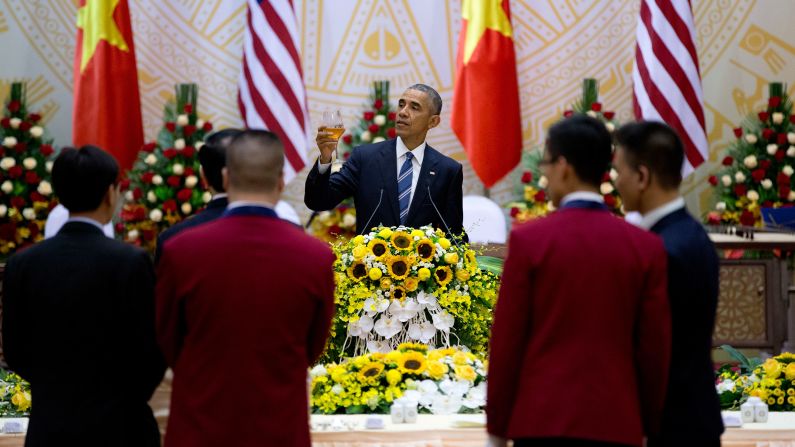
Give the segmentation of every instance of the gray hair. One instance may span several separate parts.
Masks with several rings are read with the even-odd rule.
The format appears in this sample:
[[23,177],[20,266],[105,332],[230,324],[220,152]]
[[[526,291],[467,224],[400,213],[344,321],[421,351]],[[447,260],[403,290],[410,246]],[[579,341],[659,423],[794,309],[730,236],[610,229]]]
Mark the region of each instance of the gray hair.
[[433,114],[437,115],[441,114],[442,106],[443,105],[441,97],[437,91],[433,88],[425,84],[418,84],[411,85],[407,90],[415,90],[423,92],[427,94],[430,99],[432,103],[433,109]]

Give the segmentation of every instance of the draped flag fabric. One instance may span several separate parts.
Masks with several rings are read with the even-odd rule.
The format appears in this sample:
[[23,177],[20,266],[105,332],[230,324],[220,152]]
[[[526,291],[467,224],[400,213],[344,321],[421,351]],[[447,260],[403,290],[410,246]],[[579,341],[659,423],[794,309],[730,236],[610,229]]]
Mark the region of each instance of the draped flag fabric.
[[461,142],[476,173],[487,188],[492,186],[512,170],[520,160],[522,144],[520,105],[512,30],[508,0],[463,0],[461,30],[459,34],[451,127]]
[[682,171],[683,175],[689,174],[707,158],[708,150],[699,64],[695,46],[694,20],[689,0],[642,0],[637,28],[636,58],[633,73],[634,94],[632,99],[636,119],[663,121],[676,130],[684,143],[686,159]]
[[296,17],[291,0],[248,0],[248,6],[244,36],[243,65],[239,83],[238,105],[245,124],[249,128],[270,130],[279,136],[285,148],[285,181],[289,182],[306,164],[309,144],[309,120],[305,87],[298,48],[299,38]]
[[132,30],[127,0],[80,0],[77,19],[78,28],[74,62],[73,143],[77,146],[91,144],[99,146],[115,156],[122,169],[130,169],[143,143],[143,133],[137,72]]

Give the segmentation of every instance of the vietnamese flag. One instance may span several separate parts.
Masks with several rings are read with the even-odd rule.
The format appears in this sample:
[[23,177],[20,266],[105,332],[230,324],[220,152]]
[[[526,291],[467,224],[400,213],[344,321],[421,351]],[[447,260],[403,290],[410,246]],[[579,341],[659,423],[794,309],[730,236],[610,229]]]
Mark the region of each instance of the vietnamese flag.
[[127,0],[80,0],[77,18],[78,27],[74,66],[73,140],[75,146],[90,144],[97,145],[115,156],[122,169],[130,169],[143,142],[140,100],[133,37]]
[[476,173],[487,188],[492,186],[512,170],[520,162],[522,143],[521,116],[512,28],[508,0],[462,0],[462,23],[458,43],[456,75],[451,126],[461,142]]

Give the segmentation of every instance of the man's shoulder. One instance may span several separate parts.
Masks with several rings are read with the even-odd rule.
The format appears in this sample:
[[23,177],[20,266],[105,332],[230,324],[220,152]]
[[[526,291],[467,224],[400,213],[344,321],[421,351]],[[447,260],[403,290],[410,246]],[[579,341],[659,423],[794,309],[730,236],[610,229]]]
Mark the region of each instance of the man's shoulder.
[[170,227],[161,233],[158,238],[163,243],[180,233],[188,229],[211,221],[219,217],[222,213],[223,209],[218,212],[210,209],[206,209]]
[[353,157],[369,157],[378,155],[390,149],[394,150],[396,146],[395,139],[391,139],[375,143],[363,144],[355,147],[351,155]]
[[440,165],[444,168],[452,170],[457,170],[463,168],[461,163],[446,155],[442,153],[430,146],[426,146],[426,157],[430,156],[433,159]]

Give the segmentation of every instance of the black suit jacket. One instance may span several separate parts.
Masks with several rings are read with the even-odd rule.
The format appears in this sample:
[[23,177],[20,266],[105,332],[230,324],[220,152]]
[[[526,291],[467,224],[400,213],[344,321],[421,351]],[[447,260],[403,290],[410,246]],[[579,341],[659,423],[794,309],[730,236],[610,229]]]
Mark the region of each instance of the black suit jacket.
[[652,231],[660,235],[663,240],[668,256],[668,288],[671,308],[672,328],[672,352],[667,396],[663,416],[662,435],[660,439],[650,440],[650,445],[680,446],[695,442],[717,441],[724,430],[715,385],[714,367],[711,356],[712,340],[718,299],[719,263],[715,248],[701,224],[683,208],[666,216],[652,227]]
[[[332,175],[329,170],[320,175],[316,162],[307,177],[304,200],[307,207],[315,211],[331,210],[346,198],[353,196],[357,214],[357,232],[362,233],[377,225],[400,226],[397,182],[396,138],[379,143],[360,146],[354,149],[350,157],[339,172]],[[446,231],[448,225],[450,232],[457,235],[463,232],[462,190],[463,172],[461,164],[426,145],[425,152],[414,196],[410,205],[406,225],[412,227],[431,225]]]
[[9,367],[31,383],[33,406],[26,442],[26,447],[65,445],[159,447],[159,430],[148,402],[165,373],[165,364],[156,344],[154,326],[154,274],[150,258],[145,251],[106,237],[100,229],[88,223],[68,222],[57,235],[11,257],[5,270],[2,325],[4,351]]
[[204,210],[170,227],[158,235],[155,252],[155,264],[157,264],[162,254],[162,249],[165,242],[176,235],[185,230],[211,221],[220,217],[223,213],[228,204],[228,200],[225,196],[210,201]]

